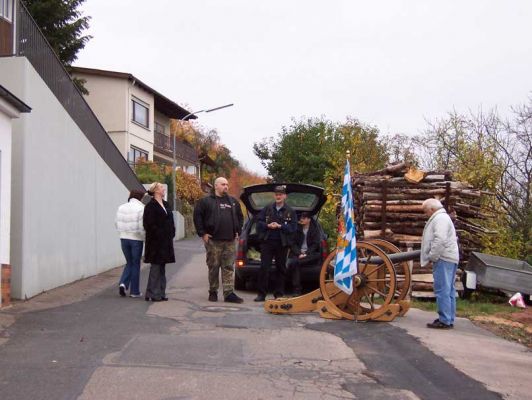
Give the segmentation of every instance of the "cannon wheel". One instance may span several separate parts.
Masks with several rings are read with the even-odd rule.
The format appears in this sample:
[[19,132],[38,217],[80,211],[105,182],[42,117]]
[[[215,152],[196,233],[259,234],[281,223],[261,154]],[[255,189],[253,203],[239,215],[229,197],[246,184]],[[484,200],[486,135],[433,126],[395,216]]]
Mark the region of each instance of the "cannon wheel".
[[[376,245],[361,241],[356,243],[357,255],[357,272],[353,277],[353,283],[354,289],[352,294],[348,296],[334,285],[331,289],[330,281],[333,282],[335,260],[338,249],[333,250],[325,260],[320,271],[320,288],[325,302],[345,319],[364,321],[375,319],[387,312],[388,307],[394,300],[396,285],[396,276],[394,266],[383,251]],[[371,257],[379,257],[383,262],[379,264],[371,264]],[[367,262],[359,262],[361,258],[366,258]],[[338,301],[341,297],[342,301]]]
[[[395,297],[396,301],[404,300],[408,294],[410,288],[411,282],[411,272],[409,267],[408,262],[405,261],[394,265],[396,272],[396,283]],[[376,245],[383,250],[388,254],[392,254],[402,252],[399,248],[393,244],[385,240],[381,239],[369,239],[364,241]]]

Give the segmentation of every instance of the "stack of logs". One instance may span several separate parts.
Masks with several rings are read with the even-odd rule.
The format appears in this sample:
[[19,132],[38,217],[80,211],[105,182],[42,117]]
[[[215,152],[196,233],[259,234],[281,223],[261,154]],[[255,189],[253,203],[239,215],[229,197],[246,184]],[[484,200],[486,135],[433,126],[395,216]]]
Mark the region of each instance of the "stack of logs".
[[[428,218],[422,211],[422,202],[429,198],[436,198],[440,200],[453,220],[459,237],[460,257],[460,267],[463,269],[471,251],[481,251],[480,234],[490,232],[478,225],[477,221],[488,217],[480,208],[483,192],[475,189],[466,183],[453,181],[451,172],[447,171],[424,172],[411,168],[406,162],[391,166],[379,171],[363,174],[354,174],[353,179],[353,189],[357,230],[360,239],[380,238],[392,242],[403,251],[420,248],[423,229]],[[431,267],[421,267],[417,259],[413,266],[413,295],[417,297],[430,297],[433,289]]]

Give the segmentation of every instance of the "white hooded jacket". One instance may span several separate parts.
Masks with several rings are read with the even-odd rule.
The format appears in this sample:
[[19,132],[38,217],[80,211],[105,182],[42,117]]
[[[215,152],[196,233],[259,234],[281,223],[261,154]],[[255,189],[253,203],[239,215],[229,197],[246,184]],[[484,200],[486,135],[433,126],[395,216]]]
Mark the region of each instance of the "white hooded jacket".
[[421,252],[420,259],[421,266],[425,266],[430,262],[435,262],[440,259],[457,264],[459,260],[459,253],[456,232],[452,220],[445,210],[442,208],[433,213],[425,225],[422,238]]
[[137,199],[133,198],[127,203],[123,204],[118,208],[115,220],[115,225],[120,234],[120,239],[126,239],[144,241],[145,237],[145,231],[143,225],[144,204]]

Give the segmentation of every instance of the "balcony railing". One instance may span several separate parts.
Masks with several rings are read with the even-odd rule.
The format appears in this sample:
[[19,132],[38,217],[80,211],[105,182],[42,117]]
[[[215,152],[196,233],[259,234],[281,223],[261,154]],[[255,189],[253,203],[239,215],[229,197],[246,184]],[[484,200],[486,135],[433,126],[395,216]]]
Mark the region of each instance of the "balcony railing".
[[[154,132],[154,151],[164,154],[170,157],[173,157],[173,137],[169,136],[163,134],[158,132]],[[198,156],[196,150],[190,145],[178,139],[176,141],[176,158],[184,160],[191,163],[198,163]]]
[[89,106],[59,59],[52,49],[35,22],[20,0],[17,7],[18,13],[16,25],[16,41],[17,55],[26,57],[40,76],[84,134],[109,167],[128,189],[143,189],[142,185]]

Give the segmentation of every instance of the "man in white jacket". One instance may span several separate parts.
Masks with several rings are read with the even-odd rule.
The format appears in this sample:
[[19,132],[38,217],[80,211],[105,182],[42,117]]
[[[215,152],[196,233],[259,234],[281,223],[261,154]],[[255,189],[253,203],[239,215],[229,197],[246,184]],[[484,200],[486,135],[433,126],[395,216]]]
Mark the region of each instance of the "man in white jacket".
[[432,322],[427,324],[427,327],[437,329],[448,329],[453,328],[456,311],[456,300],[455,279],[459,258],[458,246],[456,232],[452,220],[443,207],[440,201],[436,199],[428,199],[424,201],[422,206],[425,213],[430,217],[426,224],[423,232],[420,261],[422,267],[432,262],[433,269],[434,291],[436,298],[439,318]]
[[118,208],[115,221],[116,228],[119,232],[120,236],[122,250],[126,259],[126,264],[119,282],[119,293],[122,297],[126,296],[126,290],[130,289],[130,297],[142,297],[139,287],[140,267],[145,235],[143,224],[144,205],[141,201],[145,193],[139,190],[132,190],[129,195],[128,202],[123,204]]

